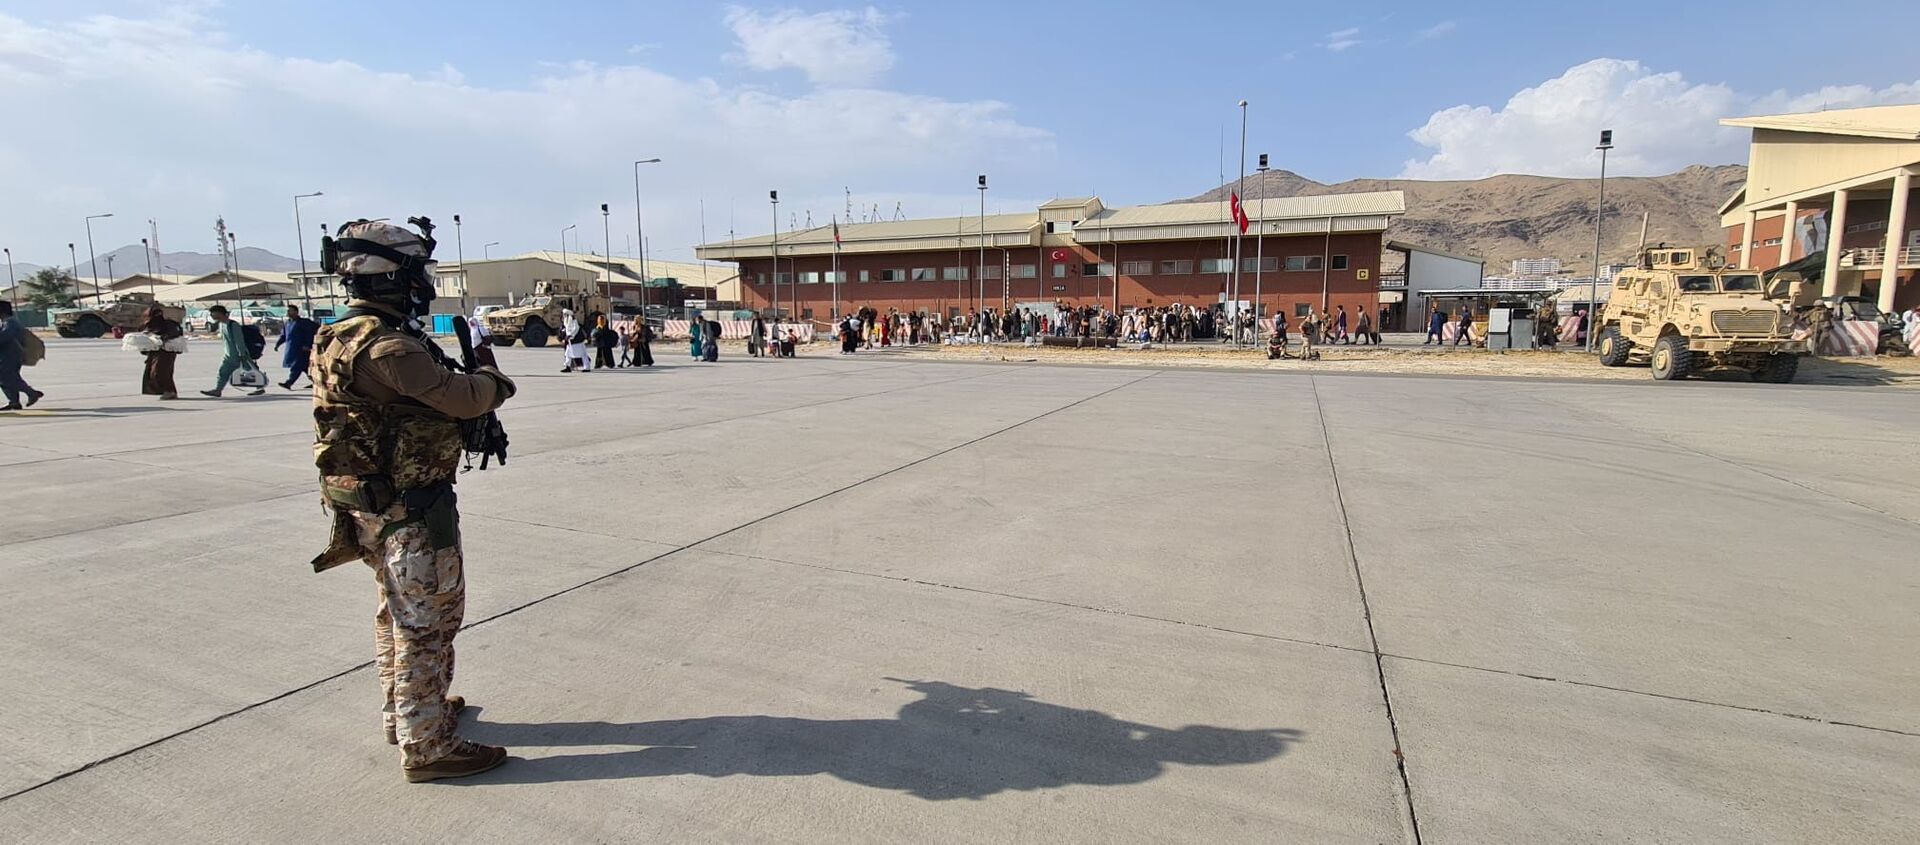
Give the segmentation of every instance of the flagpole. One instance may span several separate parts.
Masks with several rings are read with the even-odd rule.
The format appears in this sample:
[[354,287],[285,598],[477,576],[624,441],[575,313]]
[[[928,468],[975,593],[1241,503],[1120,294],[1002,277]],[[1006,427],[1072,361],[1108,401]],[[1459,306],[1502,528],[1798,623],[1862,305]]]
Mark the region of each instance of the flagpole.
[[830,316],[833,320],[838,320],[840,280],[838,260],[841,248],[841,238],[836,215],[833,220],[834,251],[832,256],[833,294],[834,303]]
[[1236,190],[1236,197],[1242,205],[1242,210],[1235,215],[1234,232],[1233,268],[1231,301],[1230,329],[1235,347],[1241,344],[1238,332],[1238,306],[1240,291],[1241,254],[1242,250],[1243,232],[1238,220],[1244,215],[1245,195],[1244,191],[1247,114],[1248,101],[1242,99],[1239,103],[1242,119],[1240,142],[1238,186]]

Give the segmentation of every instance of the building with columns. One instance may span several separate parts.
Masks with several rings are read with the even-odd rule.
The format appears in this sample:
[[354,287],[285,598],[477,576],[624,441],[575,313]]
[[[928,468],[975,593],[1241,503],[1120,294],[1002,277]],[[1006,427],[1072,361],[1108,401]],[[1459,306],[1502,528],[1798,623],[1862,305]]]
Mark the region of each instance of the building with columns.
[[820,321],[862,306],[953,315],[991,309],[1101,306],[1118,310],[1174,304],[1210,307],[1232,295],[1267,315],[1344,307],[1351,313],[1372,313],[1379,308],[1383,234],[1392,218],[1406,213],[1402,191],[1250,200],[1244,208],[1250,224],[1240,244],[1239,274],[1234,276],[1234,225],[1226,202],[1195,202],[1108,208],[1096,197],[1057,199],[1025,212],[851,224],[831,225],[705,244],[695,250],[701,260],[735,263],[739,268],[746,307]]
[[1882,310],[1902,310],[1920,304],[1920,197],[1913,192],[1914,175],[1920,172],[1920,104],[1911,104],[1728,119],[1720,123],[1752,130],[1747,184],[1721,208],[1730,261],[1740,267],[1765,270],[1824,251],[1822,295],[1860,295],[1876,299]]

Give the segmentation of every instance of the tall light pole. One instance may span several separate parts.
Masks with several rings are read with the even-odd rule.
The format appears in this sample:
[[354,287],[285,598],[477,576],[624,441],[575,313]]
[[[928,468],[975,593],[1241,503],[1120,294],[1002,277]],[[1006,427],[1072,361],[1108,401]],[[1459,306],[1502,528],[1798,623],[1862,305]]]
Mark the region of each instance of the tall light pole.
[[[603,294],[611,301],[611,268],[612,264],[610,234],[610,213],[609,204],[603,202],[600,206],[603,217],[603,241],[606,249],[605,280],[603,287]],[[644,274],[644,261],[643,263],[643,276]]]
[[153,273],[152,254],[147,237],[141,239],[145,263],[150,297],[155,297],[153,281]]
[[90,269],[93,279],[95,295],[100,291],[98,271],[90,225],[92,219],[98,219],[112,217],[113,213],[104,213],[85,217],[85,221],[90,258]]
[[6,261],[8,266],[9,282],[9,301],[17,306],[18,300],[17,280],[15,280],[13,263],[10,248],[0,248],[5,254]]
[[571,279],[571,267],[567,251],[566,238],[568,232],[576,229],[577,225],[571,224],[560,231],[560,236],[563,254],[563,275],[570,283]]
[[1261,152],[1258,156],[1257,172],[1261,174],[1258,181],[1263,193],[1260,210],[1259,224],[1256,230],[1256,269],[1255,274],[1256,288],[1255,299],[1253,304],[1254,328],[1253,342],[1255,347],[1259,346],[1262,331],[1261,298],[1262,288],[1264,220],[1264,196],[1265,174],[1269,172],[1269,155]]
[[464,259],[462,223],[461,215],[456,213],[452,216],[456,227],[456,255],[460,270],[459,278],[460,288],[461,312],[464,316],[467,312],[468,283]]
[[77,269],[77,255],[75,251],[75,244],[71,241],[69,244],[70,258],[72,269],[70,278],[74,281],[72,287],[75,299],[79,296]]
[[1600,273],[1602,226],[1604,209],[1606,162],[1608,151],[1613,148],[1611,129],[1601,130],[1599,144],[1594,148],[1601,152],[1600,174],[1598,188],[1598,198],[1595,211],[1595,246],[1593,258],[1593,277],[1589,287],[1589,295],[1585,318],[1588,328],[1585,347],[1590,352],[1594,346],[1593,327],[1598,325],[1595,310]]
[[302,199],[322,196],[323,192],[316,191],[311,193],[298,194],[293,197],[293,203],[296,222],[296,233],[301,269],[301,283],[302,295],[305,311],[309,314],[313,313],[307,273],[307,265],[304,253],[304,230],[300,221],[300,210],[299,201]]
[[[640,304],[644,318],[647,294],[647,285],[650,280],[647,257],[646,242],[644,235],[639,176],[639,165],[644,164],[658,163],[662,160],[658,157],[644,160],[636,160],[633,164],[636,222],[636,235],[640,252],[641,266],[641,295]],[[609,258],[611,253],[609,244]]]
[[987,177],[984,173],[977,176],[977,189],[979,193],[979,238],[978,265],[976,278],[977,286],[976,301],[984,307],[984,276],[986,237],[984,222],[984,200],[987,189]]
[[490,247],[501,243],[497,241],[493,242],[489,242],[483,245],[483,260],[490,260]]
[[[1234,215],[1234,230],[1233,267],[1230,288],[1231,309],[1228,315],[1229,328],[1235,347],[1241,343],[1238,328],[1242,244],[1244,232],[1238,223],[1238,215]],[[1239,171],[1236,192],[1243,214],[1246,201],[1244,186],[1248,101],[1244,99],[1238,102],[1242,117],[1240,136]]]
[[770,277],[773,287],[773,306],[775,321],[779,320],[778,255],[778,190],[770,190],[769,194],[772,207],[773,234],[772,239],[772,269]]

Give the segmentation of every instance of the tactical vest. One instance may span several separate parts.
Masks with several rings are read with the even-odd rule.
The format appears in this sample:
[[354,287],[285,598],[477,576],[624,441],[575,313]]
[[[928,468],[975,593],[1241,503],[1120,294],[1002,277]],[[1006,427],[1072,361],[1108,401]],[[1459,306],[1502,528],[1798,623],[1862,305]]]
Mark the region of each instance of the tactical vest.
[[397,332],[375,315],[356,315],[318,330],[311,372],[315,385],[315,460],[326,500],[337,509],[379,513],[410,492],[448,484],[455,475],[464,444],[460,423],[424,406],[407,403],[378,404],[353,391],[356,363],[375,342]]

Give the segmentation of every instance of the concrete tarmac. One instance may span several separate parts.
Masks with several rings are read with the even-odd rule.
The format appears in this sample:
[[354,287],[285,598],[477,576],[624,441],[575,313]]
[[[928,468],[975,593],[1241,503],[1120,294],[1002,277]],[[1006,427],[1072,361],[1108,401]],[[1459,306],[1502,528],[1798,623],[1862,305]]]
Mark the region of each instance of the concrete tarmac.
[[1920,568],[1920,459],[1912,435],[1920,394],[1888,390],[1709,383],[1596,383],[926,362],[898,354],[694,364],[679,343],[658,345],[659,368],[562,375],[557,350],[501,350],[522,391],[501,415],[514,441],[508,466],[460,478],[470,597],[455,689],[472,703],[463,734],[510,747],[518,760],[469,780],[408,786],[381,734],[369,631],[375,588],[362,568],[309,572],[327,530],[314,487],[306,392],[204,400],[218,357],[204,341],[180,360],[181,402],[138,396],[139,358],[109,341],[51,341],[49,361],[26,374],[49,397],[32,411],[0,414],[0,725],[0,828],[11,841],[682,841],[1193,842],[1914,841],[1920,838]]

